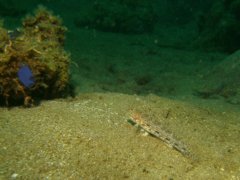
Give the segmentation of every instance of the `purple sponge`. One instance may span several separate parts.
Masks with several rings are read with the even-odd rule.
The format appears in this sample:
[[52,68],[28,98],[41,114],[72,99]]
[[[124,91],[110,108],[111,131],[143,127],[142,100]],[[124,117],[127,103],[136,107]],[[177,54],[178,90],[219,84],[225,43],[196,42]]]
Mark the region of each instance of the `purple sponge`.
[[35,81],[35,80],[33,76],[32,72],[29,66],[27,65],[22,65],[19,69],[17,75],[18,73],[18,77],[21,83],[27,88],[29,88],[34,85]]

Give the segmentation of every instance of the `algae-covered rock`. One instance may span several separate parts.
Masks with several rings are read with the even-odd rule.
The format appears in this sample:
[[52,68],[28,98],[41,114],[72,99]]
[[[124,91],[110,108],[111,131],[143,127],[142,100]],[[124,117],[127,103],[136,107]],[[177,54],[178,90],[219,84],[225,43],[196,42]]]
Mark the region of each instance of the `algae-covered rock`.
[[34,14],[26,16],[23,20],[22,27],[12,31],[9,31],[3,28],[0,29],[1,36],[0,37],[0,96],[1,102],[10,105],[18,104],[22,102],[26,105],[30,105],[33,103],[33,99],[38,98],[51,98],[60,97],[68,93],[69,77],[68,71],[70,59],[69,54],[65,52],[63,48],[64,38],[64,34],[67,29],[62,24],[61,19],[45,8],[43,7],[38,7]]

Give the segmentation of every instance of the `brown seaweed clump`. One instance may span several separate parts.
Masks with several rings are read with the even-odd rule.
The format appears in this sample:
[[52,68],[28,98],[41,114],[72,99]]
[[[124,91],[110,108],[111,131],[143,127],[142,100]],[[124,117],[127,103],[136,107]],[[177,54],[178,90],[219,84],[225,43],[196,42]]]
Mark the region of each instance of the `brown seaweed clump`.
[[0,28],[0,104],[11,105],[23,104],[27,106],[31,106],[35,99],[48,99],[65,96],[68,92],[69,82],[69,77],[68,70],[70,61],[69,54],[64,51],[63,47],[64,39],[64,35],[67,29],[62,24],[61,19],[45,8],[40,5],[34,13],[34,15],[28,15],[22,22],[23,27],[17,29],[13,31],[9,31],[3,28]]

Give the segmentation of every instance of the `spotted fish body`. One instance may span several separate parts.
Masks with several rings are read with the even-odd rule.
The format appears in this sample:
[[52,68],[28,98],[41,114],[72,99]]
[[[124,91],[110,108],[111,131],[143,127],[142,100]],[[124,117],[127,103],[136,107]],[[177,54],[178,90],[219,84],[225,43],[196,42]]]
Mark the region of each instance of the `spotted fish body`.
[[175,149],[185,156],[187,156],[189,155],[189,151],[187,149],[184,144],[177,140],[170,134],[165,131],[159,126],[154,125],[149,122],[147,122],[143,119],[139,113],[132,113],[129,120],[128,120],[130,124],[135,124],[140,127],[153,136],[160,139],[170,147]]

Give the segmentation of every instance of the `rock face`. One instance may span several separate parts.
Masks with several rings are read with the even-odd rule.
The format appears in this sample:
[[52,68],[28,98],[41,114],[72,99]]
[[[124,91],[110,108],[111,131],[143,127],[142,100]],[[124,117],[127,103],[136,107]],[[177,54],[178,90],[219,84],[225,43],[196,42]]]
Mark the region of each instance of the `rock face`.
[[63,48],[64,38],[64,34],[67,29],[62,24],[61,19],[55,16],[49,11],[43,7],[38,7],[34,14],[35,15],[28,15],[22,22],[22,27],[13,31],[9,31],[1,27],[0,30],[0,101],[1,104],[9,105],[24,104],[28,106],[32,104],[34,99],[51,98],[60,97],[68,93],[69,76],[68,71],[70,59],[69,54],[65,52]]
[[213,98],[222,97],[226,99],[229,103],[236,104],[240,104],[240,78],[239,80],[240,74],[240,50],[234,53],[228,57],[224,60],[211,71],[207,74],[206,74],[204,78],[206,81],[206,85],[205,83],[204,87],[197,93],[204,98]]
[[94,28],[103,31],[111,32],[126,33],[126,34],[133,33],[142,33],[151,32],[154,28],[156,18],[157,18],[150,1],[146,0],[135,1],[129,0],[117,0],[113,1],[109,0],[105,0],[103,1],[95,1],[85,16],[75,19],[75,25],[78,27],[83,27]]
[[224,0],[222,1],[215,1],[215,2],[209,12],[202,14],[199,18],[198,25],[200,34],[198,42],[200,43],[200,46],[204,46],[208,49],[220,50],[232,53],[240,48],[240,27],[239,23],[240,19],[240,0]]

